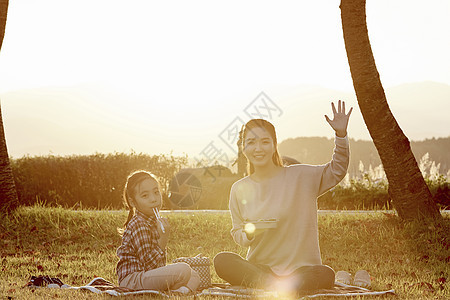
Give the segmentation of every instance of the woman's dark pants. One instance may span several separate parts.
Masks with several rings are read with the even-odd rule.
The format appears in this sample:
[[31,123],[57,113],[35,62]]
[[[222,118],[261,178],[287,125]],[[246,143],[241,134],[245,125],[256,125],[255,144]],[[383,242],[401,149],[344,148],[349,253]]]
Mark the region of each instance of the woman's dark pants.
[[299,268],[289,275],[285,276],[278,276],[267,266],[254,264],[246,260],[237,254],[229,252],[221,252],[214,257],[214,265],[217,275],[232,285],[244,286],[267,289],[273,288],[275,283],[279,280],[292,282],[290,289],[300,292],[311,290],[331,288],[334,286],[335,276],[334,270],[325,265],[320,265],[304,266]]

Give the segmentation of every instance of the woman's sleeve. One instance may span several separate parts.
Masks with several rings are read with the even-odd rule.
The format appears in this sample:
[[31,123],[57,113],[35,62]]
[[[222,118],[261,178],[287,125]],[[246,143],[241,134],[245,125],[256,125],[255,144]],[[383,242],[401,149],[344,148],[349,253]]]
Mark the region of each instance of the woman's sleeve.
[[323,166],[318,194],[319,195],[323,194],[330,189],[338,184],[346,175],[349,163],[349,142],[347,136],[343,138],[335,137],[335,146],[333,155],[331,161]]
[[243,229],[245,224],[245,222],[241,214],[240,209],[238,205],[238,200],[235,191],[237,186],[233,185],[230,192],[230,197],[229,206],[231,214],[232,220],[232,225],[231,234],[233,238],[236,243],[243,247],[248,247],[254,239],[249,240]]

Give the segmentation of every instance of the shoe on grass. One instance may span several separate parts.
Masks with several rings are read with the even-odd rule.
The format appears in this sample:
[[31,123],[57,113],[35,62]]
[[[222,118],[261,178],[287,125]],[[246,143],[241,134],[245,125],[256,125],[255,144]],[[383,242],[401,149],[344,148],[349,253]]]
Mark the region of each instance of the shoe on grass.
[[338,271],[335,276],[335,281],[345,284],[350,285],[351,283],[351,274],[349,272],[345,271]]
[[366,288],[371,286],[371,281],[369,273],[365,270],[358,270],[355,275],[353,283],[353,285]]
[[188,295],[192,292],[188,287],[184,286],[181,287],[177,289],[169,291],[173,294],[184,295]]

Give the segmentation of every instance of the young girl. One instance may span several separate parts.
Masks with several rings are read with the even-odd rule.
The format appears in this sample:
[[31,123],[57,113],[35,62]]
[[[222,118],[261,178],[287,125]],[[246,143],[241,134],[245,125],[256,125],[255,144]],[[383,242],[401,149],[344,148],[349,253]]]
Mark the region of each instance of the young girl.
[[337,112],[333,102],[332,107],[334,115],[333,121],[324,116],[336,133],[334,154],[331,162],[318,166],[299,164],[284,167],[277,149],[277,140],[275,130],[272,124],[262,119],[252,119],[244,126],[242,131],[243,151],[248,161],[249,175],[233,184],[230,194],[230,207],[232,219],[232,236],[236,243],[244,247],[248,247],[247,260],[234,253],[224,252],[217,254],[214,260],[217,275],[232,284],[280,290],[289,293],[301,294],[306,290],[333,287],[335,278],[334,272],[330,267],[322,265],[319,248],[317,214],[317,197],[336,185],[346,175],[349,159],[349,151],[347,135],[347,126],[351,110],[345,115],[345,103],[339,100]]
[[136,171],[128,176],[123,195],[124,201],[129,210],[128,218],[122,231],[122,244],[117,250],[119,261],[116,269],[120,286],[138,290],[143,289],[166,291],[185,294],[196,291],[200,283],[199,275],[185,263],[166,265],[166,247],[170,230],[168,221],[164,218],[160,219],[156,218],[157,209],[161,206],[162,202],[159,184],[155,176],[148,171]]

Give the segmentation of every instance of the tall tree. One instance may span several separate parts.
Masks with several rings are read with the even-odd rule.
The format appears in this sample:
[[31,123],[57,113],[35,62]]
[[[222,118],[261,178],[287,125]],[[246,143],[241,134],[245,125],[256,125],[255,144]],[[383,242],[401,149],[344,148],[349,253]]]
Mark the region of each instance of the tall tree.
[[[0,211],[10,211],[17,207],[18,199],[10,165],[4,132],[4,130],[1,112],[1,106],[0,109]],[[0,51],[4,36],[6,24],[7,12],[9,1],[7,0],[0,0]]]
[[369,39],[366,21],[366,0],[341,0],[340,6],[344,40],[353,83],[360,109],[367,127],[381,159],[389,184],[389,194],[395,208],[402,219],[440,218],[440,213],[426,184],[411,150],[409,141],[399,126],[390,109],[379,76],[374,59]]

